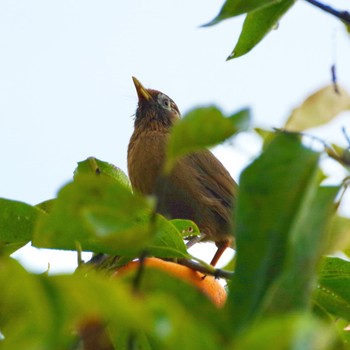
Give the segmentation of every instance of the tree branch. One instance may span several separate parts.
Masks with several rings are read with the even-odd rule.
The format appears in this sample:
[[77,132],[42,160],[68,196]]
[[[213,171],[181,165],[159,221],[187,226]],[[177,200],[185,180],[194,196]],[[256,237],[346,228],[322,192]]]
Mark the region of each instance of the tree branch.
[[186,266],[190,268],[205,274],[206,275],[211,275],[215,277],[216,278],[231,279],[233,275],[233,272],[220,269],[216,269],[213,267],[207,267],[200,264],[192,260],[186,259],[178,259],[177,262],[182,265]]
[[334,16],[338,18],[344,22],[348,25],[350,25],[350,13],[347,11],[340,11],[335,9],[330,6],[319,2],[320,1],[314,0],[304,0],[307,2]]

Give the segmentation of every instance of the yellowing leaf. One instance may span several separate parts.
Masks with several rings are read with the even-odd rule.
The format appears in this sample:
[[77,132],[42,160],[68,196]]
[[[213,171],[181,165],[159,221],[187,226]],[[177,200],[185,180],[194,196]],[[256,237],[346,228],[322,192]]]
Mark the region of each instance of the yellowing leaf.
[[327,123],[337,116],[339,113],[350,109],[350,96],[346,90],[338,86],[339,93],[335,92],[333,84],[319,90],[307,98],[300,107],[294,109],[287,122],[285,128],[290,131],[300,131],[322,125]]

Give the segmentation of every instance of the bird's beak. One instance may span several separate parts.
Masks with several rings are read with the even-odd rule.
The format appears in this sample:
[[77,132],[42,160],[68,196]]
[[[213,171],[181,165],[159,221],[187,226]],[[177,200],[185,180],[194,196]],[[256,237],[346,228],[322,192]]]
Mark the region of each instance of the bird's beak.
[[147,101],[152,99],[152,97],[151,95],[147,90],[139,81],[136,77],[132,77],[134,83],[139,99],[143,99],[147,100]]

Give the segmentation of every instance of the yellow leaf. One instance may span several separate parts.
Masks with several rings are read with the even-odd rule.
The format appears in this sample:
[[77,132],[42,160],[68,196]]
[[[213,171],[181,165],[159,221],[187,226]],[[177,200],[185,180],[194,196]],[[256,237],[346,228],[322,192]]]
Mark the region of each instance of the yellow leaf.
[[327,123],[337,116],[339,113],[350,109],[350,96],[346,90],[338,86],[338,94],[335,90],[333,85],[329,85],[319,90],[310,96],[303,102],[301,106],[293,110],[286,123],[285,128],[290,131],[300,131],[322,125]]

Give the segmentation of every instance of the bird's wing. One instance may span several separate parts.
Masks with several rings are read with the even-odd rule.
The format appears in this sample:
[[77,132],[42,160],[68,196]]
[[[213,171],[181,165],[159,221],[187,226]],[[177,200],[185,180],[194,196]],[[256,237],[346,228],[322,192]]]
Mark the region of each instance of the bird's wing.
[[188,155],[188,162],[193,164],[197,168],[199,180],[208,197],[218,199],[226,207],[232,207],[234,198],[237,193],[237,185],[229,173],[219,160],[208,150],[204,150]]

